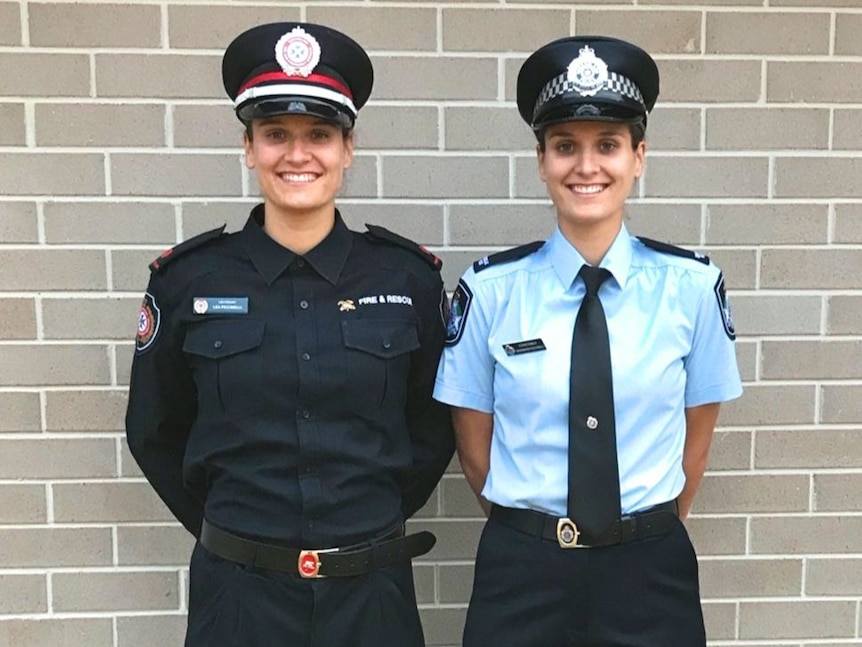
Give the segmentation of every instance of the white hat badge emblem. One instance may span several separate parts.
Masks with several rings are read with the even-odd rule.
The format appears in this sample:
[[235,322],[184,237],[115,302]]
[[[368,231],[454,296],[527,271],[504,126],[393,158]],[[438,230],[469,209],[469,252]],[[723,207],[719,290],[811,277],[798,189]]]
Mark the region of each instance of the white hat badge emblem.
[[595,51],[586,45],[579,50],[579,56],[572,60],[567,69],[568,80],[581,96],[595,96],[605,85],[608,79],[608,68],[606,62],[595,55]]
[[296,27],[281,37],[275,47],[275,58],[287,76],[300,76],[305,77],[309,76],[320,61],[321,48],[317,40],[310,34],[300,27]]

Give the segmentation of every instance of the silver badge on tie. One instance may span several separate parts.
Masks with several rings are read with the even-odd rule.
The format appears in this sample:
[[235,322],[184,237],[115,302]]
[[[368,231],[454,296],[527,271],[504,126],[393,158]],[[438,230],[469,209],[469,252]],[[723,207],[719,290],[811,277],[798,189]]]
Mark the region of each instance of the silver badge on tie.
[[607,64],[600,58],[596,56],[593,49],[586,45],[579,50],[579,56],[571,61],[567,69],[567,79],[581,96],[595,96],[605,85],[609,77]]
[[598,420],[594,417],[593,416],[589,416],[586,420],[586,425],[589,429],[593,430],[597,428],[598,426]]

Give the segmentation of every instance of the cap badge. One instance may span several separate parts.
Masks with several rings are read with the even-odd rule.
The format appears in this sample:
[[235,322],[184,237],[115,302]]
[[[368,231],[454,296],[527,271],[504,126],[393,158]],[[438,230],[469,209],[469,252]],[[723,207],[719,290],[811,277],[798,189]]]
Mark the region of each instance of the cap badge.
[[296,27],[281,37],[275,47],[275,58],[287,76],[309,76],[320,61],[321,48],[317,40],[300,27]]
[[574,89],[582,96],[595,96],[605,85],[609,77],[607,63],[595,55],[595,51],[587,45],[579,50],[579,56],[571,61],[567,69],[567,76]]

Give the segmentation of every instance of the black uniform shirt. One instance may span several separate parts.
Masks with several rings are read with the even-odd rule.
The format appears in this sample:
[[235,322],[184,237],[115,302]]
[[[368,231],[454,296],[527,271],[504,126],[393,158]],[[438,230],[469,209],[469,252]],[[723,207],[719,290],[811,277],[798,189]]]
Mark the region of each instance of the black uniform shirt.
[[450,459],[454,444],[448,410],[430,398],[444,335],[440,298],[446,299],[439,272],[420,252],[370,234],[349,231],[338,213],[333,231],[316,247],[301,257],[274,242],[262,229],[263,205],[256,207],[242,232],[217,236],[164,260],[151,277],[142,317],[131,381],[126,430],[131,450],[155,490],[189,531],[197,536],[203,514],[213,524],[236,533],[302,547],[325,548],[365,540],[412,514],[426,501]]

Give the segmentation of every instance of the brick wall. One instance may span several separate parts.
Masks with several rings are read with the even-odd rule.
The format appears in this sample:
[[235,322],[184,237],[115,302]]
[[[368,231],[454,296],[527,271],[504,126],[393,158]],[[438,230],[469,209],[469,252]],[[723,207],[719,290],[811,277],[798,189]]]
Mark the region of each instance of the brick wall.
[[[150,260],[164,247],[226,220],[233,229],[242,223],[257,189],[240,162],[240,128],[220,90],[220,55],[232,35],[257,22],[300,18],[344,28],[371,50],[378,76],[372,102],[361,114],[356,161],[340,203],[352,227],[368,221],[390,226],[427,244],[445,258],[445,279],[450,291],[467,263],[491,250],[543,237],[553,226],[553,213],[536,174],[532,136],[518,118],[513,101],[516,70],[530,50],[559,35],[594,32],[629,37],[656,55],[663,75],[660,102],[651,121],[646,174],[629,208],[631,231],[705,250],[724,268],[735,308],[746,395],[723,411],[706,479],[689,526],[700,552],[709,634],[714,645],[777,647],[862,646],[862,126],[862,0],[604,0],[574,5],[553,0],[450,2],[161,3],[75,4],[0,0],[0,647],[130,647],[181,644],[190,541],[145,484],[124,446],[121,429],[136,313]],[[434,529],[439,546],[415,567],[429,644],[457,645],[471,582],[471,561],[481,524],[476,504],[454,467],[414,526]]]

